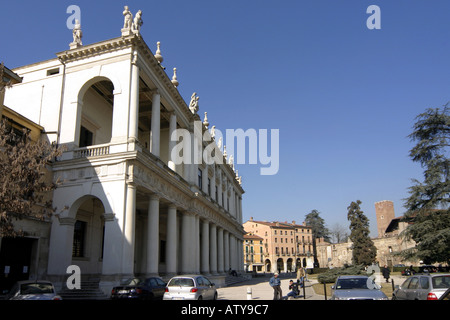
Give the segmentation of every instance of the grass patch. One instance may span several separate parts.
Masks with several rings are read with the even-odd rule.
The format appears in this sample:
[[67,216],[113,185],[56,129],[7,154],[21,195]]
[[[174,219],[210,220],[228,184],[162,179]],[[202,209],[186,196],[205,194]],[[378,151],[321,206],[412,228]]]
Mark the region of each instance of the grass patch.
[[[387,283],[383,282],[381,284],[381,291],[386,294],[386,295],[390,300],[392,297],[392,292],[393,292],[391,283]],[[320,283],[317,283],[312,285],[313,288],[316,294],[325,296],[324,288],[324,285]],[[332,295],[332,291],[331,286],[335,284],[333,283],[327,283],[326,285],[327,295],[328,300]]]

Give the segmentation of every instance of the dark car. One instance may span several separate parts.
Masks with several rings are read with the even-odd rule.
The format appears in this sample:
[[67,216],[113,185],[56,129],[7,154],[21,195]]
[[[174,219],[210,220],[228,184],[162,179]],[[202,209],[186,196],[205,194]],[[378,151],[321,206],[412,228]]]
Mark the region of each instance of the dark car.
[[111,294],[111,299],[128,299],[151,300],[158,300],[162,299],[165,291],[166,284],[161,278],[157,277],[151,277],[147,278],[132,278],[124,282],[121,286],[117,286],[112,289]]

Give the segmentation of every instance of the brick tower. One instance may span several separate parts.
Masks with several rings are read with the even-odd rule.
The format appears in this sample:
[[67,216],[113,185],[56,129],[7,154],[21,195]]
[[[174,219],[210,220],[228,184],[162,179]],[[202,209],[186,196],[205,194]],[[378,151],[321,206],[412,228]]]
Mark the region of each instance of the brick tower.
[[385,231],[391,221],[391,220],[395,218],[394,205],[392,201],[387,200],[383,200],[375,203],[375,208],[377,223],[378,237],[380,238],[385,236]]

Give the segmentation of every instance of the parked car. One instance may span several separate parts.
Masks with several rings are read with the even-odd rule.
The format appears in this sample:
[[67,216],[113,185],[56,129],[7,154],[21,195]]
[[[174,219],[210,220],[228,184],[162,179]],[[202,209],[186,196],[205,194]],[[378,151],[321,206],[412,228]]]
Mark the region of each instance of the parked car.
[[15,283],[10,291],[5,299],[12,300],[63,300],[57,293],[52,282],[39,280],[25,280],[23,281],[19,281]]
[[166,300],[215,300],[217,299],[217,291],[214,283],[210,282],[207,278],[201,275],[182,275],[171,278],[166,287],[163,299]]
[[439,300],[450,300],[450,287],[449,290],[448,288],[442,296],[441,294],[441,298],[440,296]]
[[111,292],[111,299],[128,299],[151,300],[155,300],[162,299],[165,291],[166,284],[160,277],[138,278],[138,277],[129,279],[123,283],[123,285],[114,287]]
[[393,300],[438,300],[445,292],[450,286],[450,274],[433,273],[431,274],[417,274],[408,278],[408,279],[404,281],[402,285],[396,287],[393,293]]
[[373,280],[367,276],[339,276],[336,281],[332,288],[332,293],[331,300],[388,300],[388,297],[380,290],[380,286],[372,282]]

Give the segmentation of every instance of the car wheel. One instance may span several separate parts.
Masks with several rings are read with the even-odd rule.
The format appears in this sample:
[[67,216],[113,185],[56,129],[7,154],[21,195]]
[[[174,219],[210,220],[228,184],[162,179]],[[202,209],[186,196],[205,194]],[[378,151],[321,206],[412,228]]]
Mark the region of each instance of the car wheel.
[[217,300],[218,295],[217,292],[215,292],[213,298],[213,300]]
[[199,296],[197,300],[203,300],[203,297],[201,296]]

